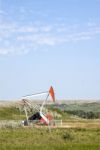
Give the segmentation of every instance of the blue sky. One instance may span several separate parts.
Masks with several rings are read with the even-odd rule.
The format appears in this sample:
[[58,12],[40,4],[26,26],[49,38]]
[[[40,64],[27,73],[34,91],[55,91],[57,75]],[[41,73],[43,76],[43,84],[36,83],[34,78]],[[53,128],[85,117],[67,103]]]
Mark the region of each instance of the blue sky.
[[55,90],[57,99],[100,99],[100,0],[46,0],[0,0],[0,100],[15,99],[20,99],[24,95],[36,92],[44,91],[48,89],[52,85]]

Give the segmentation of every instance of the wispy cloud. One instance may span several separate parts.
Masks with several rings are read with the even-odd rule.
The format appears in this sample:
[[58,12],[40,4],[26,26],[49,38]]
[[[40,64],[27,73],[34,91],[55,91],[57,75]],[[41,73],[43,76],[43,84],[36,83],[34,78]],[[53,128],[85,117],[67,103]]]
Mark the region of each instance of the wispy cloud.
[[[78,24],[74,24],[73,26],[67,25],[63,23],[49,24],[44,24],[40,22],[37,24],[33,23],[24,25],[19,22],[13,22],[13,23],[6,21],[0,23],[0,55],[19,54],[26,54],[30,52],[31,50],[35,50],[43,46],[54,46],[59,45],[66,44],[70,42],[77,42],[85,40],[89,40],[94,37],[98,35],[100,35],[100,26],[98,26],[94,23],[90,23],[89,21],[85,27]],[[21,8],[21,11],[24,12],[25,10]],[[1,13],[3,13],[2,10]],[[78,29],[79,27],[80,29],[80,30]]]
[[[50,30],[51,32],[48,31],[46,35],[44,31],[42,32],[38,32],[35,34],[21,35],[17,37],[17,40],[22,41],[28,41],[33,42],[37,44],[43,44],[52,45],[61,44],[67,42],[72,42],[70,41],[74,42],[82,40],[87,40],[92,38],[98,34],[100,34],[100,27],[91,28],[91,30],[89,27],[89,29],[85,31],[75,32],[76,31],[72,32],[70,30],[70,33],[65,32],[67,31],[67,28],[64,27],[64,29],[62,28],[55,29],[55,34],[54,31],[53,33],[54,29],[52,26],[53,31],[51,30]],[[41,31],[41,27],[37,29],[39,30],[37,31]],[[44,28],[46,28],[45,26]],[[60,31],[60,35],[59,33]]]
[[19,11],[20,17],[19,15],[21,21],[22,20],[26,19],[26,17],[31,17],[36,19],[37,18],[47,18],[48,17],[48,13],[46,12],[48,12],[45,8],[45,12],[38,10],[30,9],[30,7],[26,6],[27,7],[23,6],[20,6]]

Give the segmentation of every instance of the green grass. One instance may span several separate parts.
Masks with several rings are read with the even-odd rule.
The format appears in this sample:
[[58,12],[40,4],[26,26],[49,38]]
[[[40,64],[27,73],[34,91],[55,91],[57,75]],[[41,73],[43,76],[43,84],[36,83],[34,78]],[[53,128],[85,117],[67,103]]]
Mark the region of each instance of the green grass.
[[29,150],[35,149],[39,149],[53,150],[58,149],[58,150],[62,149],[75,150],[99,150],[100,146],[99,141],[100,143],[100,129],[88,130],[90,129],[52,129],[50,134],[47,129],[25,128],[20,128],[18,129],[9,129],[3,130],[5,129],[0,130],[0,150],[12,150],[10,149],[15,150],[22,150],[31,149]]
[[[47,128],[42,128],[44,129],[38,128],[26,127],[22,128],[22,127],[17,128],[13,128],[9,127],[0,129],[0,150],[44,150],[69,150],[99,150],[100,148],[100,128],[95,124],[95,128],[90,128],[91,124],[95,123],[95,121],[96,120],[85,120],[73,118],[70,118],[73,116],[65,113],[62,113],[61,111],[62,117],[66,122],[70,124],[71,122],[74,126],[75,123],[81,124],[79,123],[85,123],[87,126],[89,122],[90,123],[89,127],[83,128],[79,128],[77,127],[73,129],[57,129],[59,128],[53,129],[52,128],[51,133],[49,133]],[[7,107],[3,108],[4,107],[0,108],[0,120],[20,120],[26,117],[25,116],[25,115],[21,113],[21,115],[18,109],[14,107]],[[88,109],[87,105],[84,104],[84,106],[80,106],[80,107],[84,107],[87,109]],[[93,106],[91,103],[90,107],[93,108]],[[97,108],[99,108],[99,104],[98,106]],[[98,119],[97,122],[98,123],[99,123]],[[71,106],[71,107],[75,107],[74,106]],[[76,107],[78,107],[79,106],[75,106]],[[96,103],[95,106],[96,107]]]
[[19,120],[25,118],[25,114],[23,113],[20,114],[20,112],[18,108],[14,107],[6,107],[2,108],[4,107],[0,107],[0,120]]
[[76,102],[78,103],[74,102],[73,103],[69,104],[71,103],[68,104],[64,103],[66,104],[61,104],[59,105],[55,104],[54,106],[54,104],[49,107],[54,108],[58,108],[62,110],[71,110],[69,111],[78,110],[82,110],[86,112],[92,111],[93,112],[100,112],[100,102],[94,102],[88,103],[86,102],[82,103]]
[[51,109],[51,110],[56,111],[62,115],[63,120],[69,119],[70,117],[70,119],[74,117],[72,116],[77,116],[81,118],[92,119],[100,119],[100,103],[98,100],[97,102],[93,102],[89,103],[85,102],[84,103],[78,102],[77,103],[75,102],[67,104],[68,103],[62,104],[55,104],[47,106]]
[[[90,103],[77,103],[67,104],[63,104],[57,105],[57,104],[46,106],[50,109],[57,112],[62,115],[62,119],[64,120],[69,119],[73,120],[72,117],[73,119],[73,115],[68,113],[63,113],[65,112],[61,110],[70,111],[72,111],[77,110],[75,111],[81,110],[85,112],[89,112],[90,111],[94,113],[99,113],[100,115],[100,102],[92,102]],[[0,120],[20,120],[25,118],[25,114],[23,113],[20,114],[20,112],[18,108],[14,107],[0,107]]]
[[13,146],[15,145],[11,146],[7,145],[1,147],[0,150],[100,150],[100,145],[95,145],[91,144],[91,145],[86,144],[88,145],[78,144],[69,144],[61,145],[57,144],[59,145],[35,145],[23,146],[25,145],[21,146],[23,145],[17,146],[18,145]]

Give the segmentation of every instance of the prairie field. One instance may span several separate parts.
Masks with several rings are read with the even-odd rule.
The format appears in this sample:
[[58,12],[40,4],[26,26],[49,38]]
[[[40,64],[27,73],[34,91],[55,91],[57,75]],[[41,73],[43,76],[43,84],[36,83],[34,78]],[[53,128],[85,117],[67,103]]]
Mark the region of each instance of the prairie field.
[[[24,127],[20,125],[21,120],[25,119],[25,115],[22,111],[20,114],[18,107],[10,105],[4,106],[5,105],[0,106],[0,150],[38,150],[42,149],[49,150],[56,150],[56,149],[60,150],[64,149],[65,150],[99,150],[100,148],[100,119],[95,118],[89,119],[82,117],[73,114],[74,110],[76,111],[76,107],[78,108],[77,109],[87,112],[87,110],[92,111],[96,114],[97,113],[99,113],[99,109],[100,105],[99,106],[97,102],[97,110],[96,107],[96,102],[95,105],[95,109],[93,106],[93,102],[92,104],[88,104],[88,108],[88,109],[83,107],[87,106],[86,104],[79,104],[75,107],[75,104],[71,104],[70,103],[68,108],[68,104],[63,104],[65,105],[59,104],[54,105],[46,106],[53,111],[57,111],[59,113],[62,120],[62,124],[61,126],[51,127],[50,129],[46,126],[28,126]],[[70,109],[68,111],[64,111],[68,109]],[[93,113],[91,117],[94,117]],[[70,110],[71,110],[71,114],[69,111]],[[80,111],[77,113],[79,114]],[[79,108],[81,107],[82,109]]]
[[52,150],[59,149],[78,150],[85,150],[83,149],[90,150],[99,150],[100,148],[100,129],[83,129],[79,128],[69,129],[59,129],[61,128],[52,129],[50,133],[48,130],[49,129],[29,128],[23,128],[13,129],[7,128],[9,129],[4,129],[0,130],[0,150],[4,150],[9,149],[7,150],[19,149],[17,150],[23,149],[27,150],[28,149],[43,149]]

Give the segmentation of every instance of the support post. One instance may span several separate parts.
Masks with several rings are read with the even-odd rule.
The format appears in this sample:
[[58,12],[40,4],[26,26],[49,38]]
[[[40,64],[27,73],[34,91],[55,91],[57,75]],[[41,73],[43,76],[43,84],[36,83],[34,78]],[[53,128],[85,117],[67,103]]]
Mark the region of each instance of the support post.
[[27,112],[25,105],[24,107],[26,118],[28,126],[29,125]]

